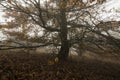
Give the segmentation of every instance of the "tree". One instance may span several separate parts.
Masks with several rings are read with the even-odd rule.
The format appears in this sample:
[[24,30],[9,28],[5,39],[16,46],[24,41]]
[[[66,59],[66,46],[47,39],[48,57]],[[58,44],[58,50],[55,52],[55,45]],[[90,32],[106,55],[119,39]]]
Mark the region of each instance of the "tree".
[[[86,39],[86,35],[87,37],[89,33],[94,33],[94,34],[106,37],[105,35],[101,34],[101,31],[97,29],[97,25],[93,23],[97,23],[99,22],[95,22],[95,18],[91,15],[92,10],[97,7],[97,5],[101,4],[106,1],[104,0],[96,0],[98,1],[92,0],[87,0],[87,2],[84,2],[84,0],[47,0],[43,2],[40,0],[9,0],[8,2],[4,1],[5,2],[0,4],[4,7],[7,14],[7,16],[9,16],[13,17],[13,20],[10,22],[9,23],[7,28],[12,28],[21,27],[22,30],[18,36],[15,35],[19,33],[17,32],[16,34],[14,30],[13,32],[7,31],[8,34],[16,37],[16,39],[20,40],[20,35],[23,36],[27,36],[23,39],[31,42],[34,41],[34,42],[38,41],[41,44],[47,46],[52,44],[53,45],[61,46],[59,51],[58,56],[60,60],[66,60],[68,56],[70,48],[75,44],[82,42],[84,42]],[[35,39],[34,39],[29,36],[25,34],[34,28],[37,27],[42,30],[42,33],[40,37],[39,38],[37,34],[39,31],[40,30],[36,31],[35,32],[37,36],[35,36]],[[29,45],[28,45],[29,47],[31,46]],[[93,3],[94,1],[94,5]],[[33,47],[35,47],[34,45]]]

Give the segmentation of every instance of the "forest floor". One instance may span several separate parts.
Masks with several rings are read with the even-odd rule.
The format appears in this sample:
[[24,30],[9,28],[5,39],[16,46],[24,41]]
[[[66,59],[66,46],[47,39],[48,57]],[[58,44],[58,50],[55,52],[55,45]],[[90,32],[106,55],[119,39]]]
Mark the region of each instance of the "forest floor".
[[14,53],[8,52],[6,53],[0,52],[0,80],[120,80],[120,64],[105,62],[93,59],[82,59],[78,61],[73,60],[69,59],[68,61],[52,63],[53,57],[47,54],[30,54],[30,55],[23,53]]

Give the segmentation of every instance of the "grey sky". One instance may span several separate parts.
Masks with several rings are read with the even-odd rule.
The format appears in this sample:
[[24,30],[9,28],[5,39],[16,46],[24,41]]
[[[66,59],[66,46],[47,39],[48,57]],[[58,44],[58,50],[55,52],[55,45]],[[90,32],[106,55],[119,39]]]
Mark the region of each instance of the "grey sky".
[[[106,21],[111,20],[115,20],[120,21],[120,0],[107,0],[108,2],[102,5],[105,5],[105,8],[103,8],[107,11],[106,12],[102,12],[99,8],[100,12],[100,15],[99,16],[101,19],[102,20]],[[0,9],[0,25],[2,22],[2,25],[5,21],[5,20],[9,21],[1,16],[5,13],[3,11],[2,13]],[[0,30],[0,36],[1,34],[0,40],[4,40],[5,39],[5,35],[4,37],[3,34]],[[104,6],[101,6],[101,10],[103,7]],[[118,12],[115,12],[116,9]],[[1,10],[1,6],[0,8]],[[9,18],[9,20],[10,20],[10,19]],[[112,33],[113,33],[113,32],[112,31]],[[120,37],[120,34],[119,35]],[[117,36],[118,36],[118,35],[117,34]]]

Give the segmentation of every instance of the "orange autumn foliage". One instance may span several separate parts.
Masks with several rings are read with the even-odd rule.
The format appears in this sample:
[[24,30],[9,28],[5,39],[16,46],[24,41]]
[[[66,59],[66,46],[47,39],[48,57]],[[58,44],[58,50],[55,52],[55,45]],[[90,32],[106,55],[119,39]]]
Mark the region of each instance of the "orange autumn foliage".
[[13,1],[11,0],[7,0],[8,3],[11,3]]

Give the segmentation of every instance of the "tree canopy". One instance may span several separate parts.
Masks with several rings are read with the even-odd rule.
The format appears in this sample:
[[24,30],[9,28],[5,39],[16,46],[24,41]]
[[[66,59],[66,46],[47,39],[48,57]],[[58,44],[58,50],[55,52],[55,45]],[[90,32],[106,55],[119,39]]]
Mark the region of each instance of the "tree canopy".
[[[61,59],[67,59],[70,49],[71,48],[76,48],[76,50],[80,53],[87,50],[89,51],[96,52],[95,49],[98,50],[98,49],[103,50],[111,50],[115,51],[120,49],[120,40],[115,38],[109,34],[108,30],[114,30],[119,26],[115,27],[112,25],[119,25],[119,21],[114,24],[115,23],[111,21],[109,22],[105,22],[97,20],[96,16],[92,15],[97,13],[94,11],[98,6],[103,4],[106,0],[56,0],[43,0],[45,1],[39,0],[8,0],[6,1],[2,1],[0,4],[5,8],[4,10],[6,13],[5,17],[10,18],[12,18],[10,22],[7,22],[7,25],[0,27],[3,29],[4,33],[8,35],[9,37],[7,41],[12,42],[17,44],[17,46],[10,46],[12,45],[6,46],[1,46],[0,50],[1,49],[26,48],[32,48],[51,45],[59,48],[58,57]],[[108,34],[106,35],[101,33],[104,32]],[[34,43],[39,43],[37,44],[32,44]],[[23,42],[26,41],[26,43]]]

